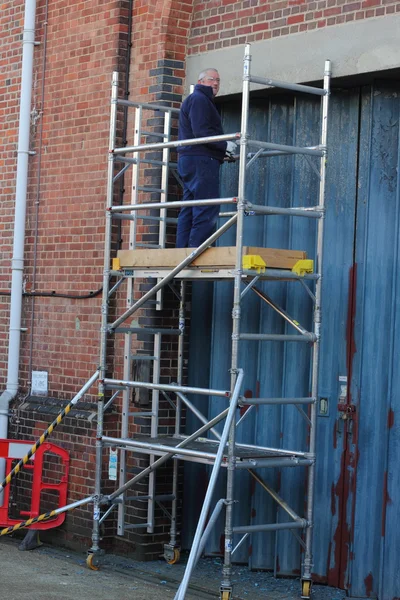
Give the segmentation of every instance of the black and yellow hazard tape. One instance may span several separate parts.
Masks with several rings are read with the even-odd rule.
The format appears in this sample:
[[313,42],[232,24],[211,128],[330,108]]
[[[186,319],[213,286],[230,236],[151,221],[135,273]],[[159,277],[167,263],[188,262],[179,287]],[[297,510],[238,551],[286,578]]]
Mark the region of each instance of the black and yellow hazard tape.
[[72,401],[59,413],[57,417],[35,443],[30,450],[17,464],[10,472],[0,484],[0,492],[5,488],[16,475],[20,472],[23,467],[30,459],[34,455],[37,450],[45,441],[54,430],[57,426],[70,411],[76,402]]
[[37,523],[49,520],[63,513],[68,512],[82,506],[86,505],[91,502],[94,502],[96,497],[92,495],[77,501],[71,504],[58,508],[51,511],[29,519],[21,522],[9,527],[0,530],[0,536],[7,535],[16,531],[20,529],[26,528]]
[[28,519],[28,520],[18,523],[13,526],[8,527],[0,530],[0,536],[8,535],[20,529],[22,529],[43,521],[46,521],[54,517],[58,516],[59,512],[57,510],[53,510],[53,511],[39,515],[38,517]]

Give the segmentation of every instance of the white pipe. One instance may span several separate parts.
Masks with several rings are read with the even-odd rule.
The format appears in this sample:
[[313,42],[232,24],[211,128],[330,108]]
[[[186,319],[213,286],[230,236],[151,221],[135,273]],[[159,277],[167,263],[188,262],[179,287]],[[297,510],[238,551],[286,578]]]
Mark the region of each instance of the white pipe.
[[[20,349],[23,281],[25,228],[27,196],[30,124],[33,71],[33,59],[35,40],[36,0],[25,0],[21,85],[21,90],[17,163],[15,212],[12,269],[8,362],[7,380],[6,389],[0,396],[0,438],[7,438],[8,432],[8,415],[10,401],[16,397],[18,389],[18,381]],[[5,466],[3,460],[0,469],[0,479],[3,479]]]

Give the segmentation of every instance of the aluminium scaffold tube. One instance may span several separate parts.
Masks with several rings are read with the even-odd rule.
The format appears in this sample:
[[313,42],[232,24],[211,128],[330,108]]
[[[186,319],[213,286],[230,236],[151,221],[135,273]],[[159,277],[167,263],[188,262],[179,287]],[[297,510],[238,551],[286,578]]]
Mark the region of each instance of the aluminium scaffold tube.
[[[315,465],[312,465],[309,470],[307,485],[307,502],[306,517],[311,526],[306,529],[305,538],[306,545],[304,555],[302,574],[302,584],[311,582],[313,562],[312,541],[312,527],[314,507]],[[318,393],[319,370],[321,315],[322,278],[316,281],[314,316],[314,329],[317,339],[313,347],[311,382],[311,397],[317,397]],[[326,149],[331,70],[331,61],[325,60],[324,89],[326,93],[322,100],[321,144]],[[317,227],[317,247],[316,254],[317,262],[316,269],[322,276],[324,230],[324,219],[319,219]],[[319,206],[325,207],[325,192],[327,155],[325,150],[320,162],[321,176],[319,190]],[[311,404],[311,423],[309,447],[311,453],[315,453],[316,443],[317,404]]]
[[212,470],[206,494],[199,519],[184,575],[181,584],[175,597],[175,600],[184,600],[189,583],[190,578],[198,558],[198,553],[207,519],[217,478],[219,473],[225,447],[231,434],[231,429],[234,422],[240,391],[244,377],[244,373],[242,369],[238,369],[236,376],[236,382],[233,391],[228,414],[227,415],[218,450]]
[[300,147],[277,144],[267,142],[263,142],[256,140],[249,140],[248,144],[261,148],[281,150],[291,154],[301,154],[315,156],[323,157],[325,152],[325,147],[321,147],[317,148],[313,147]]
[[146,301],[157,293],[159,289],[163,288],[166,284],[174,279],[176,275],[192,262],[210,246],[217,239],[237,221],[237,214],[231,218],[197,248],[194,250],[166,276],[144,295],[120,317],[110,325],[110,329],[113,330],[141,307]]
[[114,148],[111,152],[116,155],[132,152],[148,151],[169,148],[176,148],[186,146],[199,145],[209,143],[224,141],[228,141],[240,138],[240,133],[234,133],[232,134],[225,134],[213,136],[209,136],[200,138],[195,138],[187,140],[182,140],[170,142],[164,142],[121,147]]
[[[178,339],[178,352],[177,381],[178,385],[182,386],[183,376],[184,350],[184,338],[186,311],[186,282],[180,281],[179,328],[182,334]],[[171,508],[171,518],[170,537],[169,546],[175,549],[177,545],[177,537],[178,503],[177,505],[179,488],[178,479],[178,460],[173,460],[173,474],[172,491],[174,498]],[[179,436],[180,432],[182,409],[180,394],[177,394],[175,414],[175,435]]]
[[5,478],[0,485],[0,493],[9,484],[13,477],[17,475],[21,470],[23,466],[27,463],[37,450],[51,434],[64,418],[78,402],[87,391],[99,377],[99,373],[97,370],[66,407],[61,411],[57,417],[35,443],[30,450],[17,464]]
[[291,208],[292,207],[287,208],[267,206],[258,205],[247,201],[246,204],[246,211],[261,215],[275,215],[294,216],[312,218],[320,218],[324,215],[324,211],[317,207],[311,208],[306,207],[300,208],[301,207]]
[[[232,311],[231,374],[231,389],[233,390],[235,373],[239,364],[239,346],[241,319],[241,296],[242,264],[244,237],[244,224],[246,189],[246,159],[248,147],[248,128],[250,89],[251,56],[250,45],[246,43],[244,52],[243,65],[243,80],[240,151],[238,190],[238,204],[237,208],[238,214],[236,236],[236,254],[234,280],[234,293]],[[232,423],[229,435],[229,446],[226,491],[225,532],[224,559],[221,584],[221,598],[231,597],[232,581],[233,518],[235,466],[235,453],[236,425]]]
[[161,203],[161,202],[119,205],[114,206],[109,209],[115,218],[120,211],[138,211],[152,209],[150,210],[163,208],[163,210],[168,209],[195,206],[206,206],[230,204],[236,204],[237,200],[236,197],[228,197],[226,198],[207,199],[199,200],[177,201],[171,201],[167,203]]
[[[218,519],[223,507],[226,503],[226,499],[221,498],[216,504],[211,515],[202,535],[199,545],[194,564],[193,568],[195,568],[202,554],[209,536]],[[178,596],[182,584],[181,583],[178,589],[177,594]]]
[[124,387],[162,390],[172,392],[178,392],[220,397],[229,398],[231,394],[229,391],[195,387],[181,386],[174,384],[165,384],[159,383],[157,384],[145,382],[124,380],[119,380],[106,378],[103,382],[104,386],[109,389],[123,389]]
[[266,78],[251,75],[250,80],[252,83],[285,89],[317,95],[322,96],[326,95],[327,91],[323,88],[318,88],[306,85],[289,83],[289,82],[282,81]]
[[111,258],[112,215],[109,210],[113,202],[113,196],[114,154],[110,151],[115,147],[117,115],[118,83],[118,74],[113,71],[111,93],[111,107],[109,137],[109,146],[107,176],[107,191],[105,219],[105,234],[103,284],[103,289],[101,309],[101,323],[99,373],[99,383],[97,407],[96,443],[95,450],[96,456],[94,489],[95,499],[93,506],[93,518],[92,545],[89,552],[93,554],[99,550],[100,534],[100,506],[99,499],[101,495],[102,457],[102,445],[104,405],[105,390],[103,381],[106,376],[107,368],[107,356],[109,297],[110,279],[109,275]]
[[94,496],[90,496],[86,498],[75,502],[71,504],[40,515],[36,517],[23,521],[12,526],[0,530],[0,536],[8,535],[18,530],[29,527],[37,523],[41,522],[46,521],[56,516],[65,512],[70,511],[78,507],[88,504],[94,500]]
[[183,448],[191,442],[195,440],[206,432],[212,427],[218,423],[226,417],[230,409],[227,408],[187,438],[174,447],[172,451],[162,456],[157,460],[119,488],[114,492],[108,496],[108,501],[112,502],[115,498],[119,497],[123,493],[132,486],[175,455],[179,449]]
[[305,335],[309,333],[304,327],[302,327],[300,323],[289,315],[285,310],[274,302],[266,293],[254,286],[252,289],[260,298],[274,310],[284,319],[297,330],[300,334]]

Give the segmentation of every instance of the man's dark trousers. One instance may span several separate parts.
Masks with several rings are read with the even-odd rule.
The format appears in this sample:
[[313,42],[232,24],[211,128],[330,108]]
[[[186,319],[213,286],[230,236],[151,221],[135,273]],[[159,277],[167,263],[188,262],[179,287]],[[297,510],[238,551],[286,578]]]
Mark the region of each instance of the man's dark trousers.
[[[184,155],[179,157],[178,166],[178,171],[184,185],[183,200],[198,200],[215,198],[219,197],[220,160],[207,156]],[[220,209],[219,205],[206,206],[182,207],[179,215],[177,232],[176,247],[180,248],[200,246],[214,231]]]

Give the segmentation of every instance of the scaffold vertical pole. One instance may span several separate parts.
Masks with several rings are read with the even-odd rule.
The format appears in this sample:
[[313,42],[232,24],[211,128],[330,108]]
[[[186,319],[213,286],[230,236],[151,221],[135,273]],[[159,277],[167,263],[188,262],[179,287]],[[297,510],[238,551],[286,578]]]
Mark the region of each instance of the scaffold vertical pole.
[[100,348],[99,383],[97,410],[96,453],[95,484],[95,491],[93,505],[93,523],[92,546],[89,552],[88,560],[89,567],[94,553],[99,552],[100,530],[100,510],[102,463],[102,453],[103,447],[102,443],[103,429],[104,397],[105,390],[104,381],[106,376],[107,364],[108,313],[110,269],[112,234],[112,214],[110,210],[113,202],[113,196],[114,184],[113,180],[114,168],[114,155],[112,151],[115,146],[116,136],[118,85],[118,73],[113,71],[112,80],[111,105],[109,140],[106,211],[103,286],[101,312],[101,329]]
[[[171,517],[170,542],[164,546],[164,557],[171,565],[179,560],[180,552],[177,541],[177,517],[178,495],[178,473],[179,463],[178,459],[173,459],[173,477],[172,492],[173,498],[172,502]],[[178,339],[178,352],[177,381],[178,385],[182,385],[183,379],[184,338],[185,324],[186,298],[186,282],[182,281],[180,287],[179,325],[180,335]],[[176,401],[175,424],[175,435],[178,436],[180,435],[182,412],[182,402],[177,394]]]
[[[241,311],[241,293],[242,271],[243,239],[245,200],[246,168],[248,137],[248,124],[250,81],[250,66],[251,62],[250,45],[246,43],[244,54],[241,129],[238,189],[236,247],[236,261],[234,281],[234,293],[232,313],[232,345],[231,368],[231,389],[233,393],[237,375],[239,354],[239,342]],[[221,600],[230,600],[232,591],[232,584],[231,580],[232,570],[233,524],[234,485],[235,467],[235,442],[236,426],[234,421],[230,429],[228,458],[226,504],[224,562],[221,585]]]
[[[316,282],[314,314],[314,332],[317,338],[313,346],[312,361],[311,397],[317,398],[318,390],[318,380],[320,345],[321,321],[322,272],[324,232],[324,216],[318,220],[317,235],[316,269],[320,276]],[[307,488],[307,508],[306,517],[309,524],[306,530],[306,545],[302,569],[302,598],[309,598],[311,591],[311,578],[313,563],[312,545],[315,477],[315,464],[309,466]],[[325,62],[324,79],[324,86],[325,94],[322,99],[321,145],[324,150],[324,154],[321,158],[320,169],[319,202],[319,208],[325,208],[325,193],[327,150],[327,132],[331,70],[331,64],[329,60]],[[311,454],[315,454],[316,446],[317,406],[314,402],[311,406],[311,420],[309,450]]]
[[[124,377],[129,380],[132,375],[132,334],[128,332],[124,337],[124,363],[123,367]],[[121,435],[128,437],[129,427],[129,413],[130,397],[131,391],[125,388],[122,393]],[[136,161],[132,166],[131,194],[132,202],[139,203],[139,190],[141,157],[137,154]],[[118,506],[117,534],[123,536],[125,532],[126,512],[126,502],[124,493]],[[127,468],[127,450],[122,448],[119,451],[119,485],[122,486],[126,482]],[[141,138],[142,107],[136,107],[134,115],[134,143],[139,145]],[[130,211],[135,220],[130,222],[129,235],[129,249],[136,250],[137,240],[137,222],[138,216],[135,211]],[[128,310],[134,302],[134,280],[131,278],[127,278],[127,292],[126,307]]]

